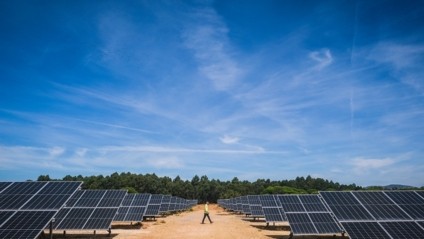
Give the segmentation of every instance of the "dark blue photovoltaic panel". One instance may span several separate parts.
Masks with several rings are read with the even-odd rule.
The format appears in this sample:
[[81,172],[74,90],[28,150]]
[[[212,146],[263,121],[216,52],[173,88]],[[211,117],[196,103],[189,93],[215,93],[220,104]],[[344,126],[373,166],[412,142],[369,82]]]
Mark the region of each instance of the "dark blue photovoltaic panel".
[[23,209],[46,209],[57,210],[61,208],[69,198],[80,186],[82,182],[49,182],[21,208]]
[[81,196],[76,202],[74,205],[74,207],[96,207],[100,201],[103,197],[106,192],[106,190],[83,190],[83,194]]
[[409,222],[403,221],[398,221],[396,222],[380,222],[380,224],[393,238],[400,239],[423,239],[424,237],[424,229],[421,228],[417,223],[410,221]]
[[75,192],[70,199],[66,202],[65,207],[74,207],[75,205],[81,197],[84,194],[85,190],[79,190]]
[[384,193],[390,197],[395,203],[400,204],[406,204],[411,205],[420,204],[424,204],[424,199],[419,196],[416,192],[412,191],[385,191]]
[[251,215],[253,217],[264,217],[264,214],[262,206],[258,205],[250,205]]
[[282,208],[274,207],[263,207],[263,210],[266,222],[280,222],[287,221],[285,217],[285,213],[282,210]]
[[417,195],[418,193],[423,199],[424,197],[424,191],[416,191]]
[[2,192],[2,194],[22,194],[33,195],[37,193],[41,188],[47,184],[47,182],[15,182]]
[[291,230],[295,236],[296,235],[317,234],[317,231],[314,226],[307,213],[287,213],[286,215],[288,219],[291,229]]
[[82,183],[80,182],[57,182],[53,181],[55,182],[48,182],[48,184],[37,194],[57,195],[68,195],[72,194],[80,187]]
[[33,195],[29,195],[9,194],[1,194],[0,197],[0,209],[4,209],[17,210],[23,206]]
[[374,219],[353,195],[351,192],[319,192],[331,210],[335,215],[339,221],[358,220],[374,220]]
[[302,203],[297,195],[279,195],[278,198],[283,208],[286,213],[291,212],[305,212],[305,208],[304,208]]
[[332,234],[341,233],[341,229],[336,221],[331,215],[330,213],[308,213],[309,216],[319,234]]
[[249,204],[252,205],[261,205],[261,204],[260,200],[259,195],[249,195],[247,196]]
[[143,220],[143,218],[145,211],[146,207],[131,207],[128,212],[126,216],[125,221],[137,221],[139,222]]
[[[127,192],[126,190],[82,190],[84,191],[75,193],[67,206],[60,210],[56,217],[57,219],[55,229],[108,229],[116,215],[121,204]],[[68,205],[73,205],[73,207],[68,207]]]
[[13,183],[10,182],[0,182],[0,193],[7,187]]
[[147,207],[146,211],[144,216],[157,216],[159,215],[159,211],[160,205],[150,205],[150,203]]
[[2,225],[6,220],[7,219],[15,213],[15,211],[0,211],[0,225]]
[[41,232],[48,224],[53,216],[57,212],[53,211],[17,211],[14,215],[7,220],[0,228],[0,238],[6,238],[10,239],[19,238],[36,238]]
[[361,191],[355,191],[351,193],[363,204],[374,205],[378,205],[393,204],[393,203],[383,192],[369,191],[371,192]]
[[98,207],[119,207],[121,204],[127,192],[128,191],[122,190],[109,190],[108,189],[101,200],[97,206]]
[[369,212],[373,215],[376,220],[403,220],[412,219],[407,215],[396,205],[365,205],[365,206]]
[[[151,195],[152,194],[137,194],[134,199],[132,206],[147,206],[147,205],[149,202]],[[176,198],[175,197],[173,203],[175,203]],[[170,199],[172,200],[172,198]],[[172,203],[172,201],[170,202]]]
[[122,207],[131,206],[134,199],[136,195],[137,194],[127,194],[124,198],[124,200],[122,202]]
[[339,221],[344,221],[357,220],[361,221],[366,220],[374,220],[374,218],[367,212],[363,206],[359,205],[331,205],[330,208]]
[[55,224],[55,229],[63,229],[61,230],[70,229],[83,229],[87,221],[91,214],[92,214],[93,210],[92,208],[63,208],[65,209],[61,209],[56,217]]
[[399,206],[395,205],[393,201],[387,196],[382,192],[367,192],[352,192],[356,197],[366,208],[374,217],[377,220],[395,220],[412,219],[402,211]]
[[121,206],[118,210],[118,211],[113,221],[125,221],[126,216],[128,212],[128,210],[131,208],[128,206]]
[[357,201],[355,197],[350,193],[352,192],[320,192],[321,195],[324,199],[328,205],[360,205],[359,201]]
[[350,239],[392,239],[377,222],[343,222],[341,223],[348,233]]
[[274,196],[275,195],[260,195],[260,200],[262,207],[276,207],[280,205],[278,204],[277,203],[277,202]]
[[389,196],[394,202],[398,204],[400,208],[404,211],[411,217],[415,220],[424,220],[424,199],[419,196],[418,194],[413,191],[390,191],[384,193]]
[[118,210],[118,208],[96,208],[88,220],[83,229],[109,229],[113,218],[114,218]]
[[318,195],[300,195],[298,196],[303,205],[303,206],[307,212],[327,212],[328,210],[324,205],[321,200],[320,200]]
[[158,194],[152,194],[150,198],[149,204],[161,204],[161,203],[163,196],[164,195]]
[[14,211],[0,211],[0,238],[36,238],[49,223],[53,217],[69,198],[80,186],[82,182],[16,182],[12,183],[2,183],[3,187],[0,194],[0,204],[1,209],[12,210]]

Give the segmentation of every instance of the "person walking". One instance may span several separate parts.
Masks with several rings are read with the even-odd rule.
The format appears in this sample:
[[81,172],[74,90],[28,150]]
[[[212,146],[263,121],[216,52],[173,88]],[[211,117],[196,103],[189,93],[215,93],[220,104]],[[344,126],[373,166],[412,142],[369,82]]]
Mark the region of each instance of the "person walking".
[[206,217],[209,219],[210,223],[213,223],[210,218],[209,213],[208,204],[210,203],[206,202],[204,208],[204,218],[203,216],[202,224],[204,224],[204,221]]

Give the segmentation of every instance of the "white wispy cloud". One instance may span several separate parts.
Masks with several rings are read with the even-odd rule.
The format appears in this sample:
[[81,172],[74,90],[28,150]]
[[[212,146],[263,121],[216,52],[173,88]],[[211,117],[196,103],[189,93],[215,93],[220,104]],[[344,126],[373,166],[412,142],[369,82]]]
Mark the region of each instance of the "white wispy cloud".
[[324,68],[328,66],[333,62],[333,58],[330,50],[328,49],[322,49],[322,50],[310,52],[309,57],[317,63],[314,68],[318,70],[322,70]]
[[228,30],[225,24],[212,8],[202,8],[200,9],[195,9],[193,15],[196,20],[188,24],[182,34],[187,48],[193,51],[195,59],[197,59],[200,71],[205,77],[212,81],[213,86],[218,90],[227,90],[233,88],[243,74],[243,72],[237,62],[231,54],[232,50],[231,45],[227,36]]
[[396,163],[396,160],[391,158],[365,158],[359,157],[361,158],[356,158],[352,160],[351,160],[350,164],[354,167],[354,171],[359,174],[367,173],[368,171],[373,170],[381,170]]
[[225,136],[219,138],[222,143],[227,144],[231,144],[238,143],[240,139],[237,137],[227,135],[223,135]]
[[176,157],[159,157],[157,158],[153,158],[146,160],[146,163],[151,166],[158,169],[180,169],[184,167],[185,167],[184,163]]

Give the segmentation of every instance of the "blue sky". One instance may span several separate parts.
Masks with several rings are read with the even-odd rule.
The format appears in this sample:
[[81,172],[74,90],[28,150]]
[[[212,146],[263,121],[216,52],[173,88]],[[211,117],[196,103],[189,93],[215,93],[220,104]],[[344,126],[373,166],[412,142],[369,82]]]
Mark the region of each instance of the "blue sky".
[[227,1],[0,1],[0,181],[34,179],[43,173],[59,179],[66,175],[106,175],[114,172],[155,173],[160,176],[191,178],[195,175],[206,175],[210,178],[228,180],[234,178],[253,181],[261,177],[279,180],[311,175],[343,183],[355,183],[362,186],[398,183],[416,186],[424,186],[424,24],[424,1]]

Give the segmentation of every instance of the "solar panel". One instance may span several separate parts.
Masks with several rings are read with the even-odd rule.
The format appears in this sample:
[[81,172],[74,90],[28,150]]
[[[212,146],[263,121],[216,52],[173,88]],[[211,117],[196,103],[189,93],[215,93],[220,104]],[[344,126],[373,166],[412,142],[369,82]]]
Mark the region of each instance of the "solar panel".
[[157,204],[153,205],[149,204],[147,207],[146,211],[145,212],[144,216],[148,217],[152,217],[160,215],[159,214],[160,205]]
[[251,213],[249,202],[247,196],[243,196],[241,197],[242,207],[242,212],[247,215],[250,215]]
[[0,183],[0,238],[36,238],[50,222],[52,218],[70,197],[80,186],[82,182],[10,182],[10,183]]
[[96,208],[92,213],[84,226],[84,229],[106,229],[110,228],[111,223],[118,209],[119,208]]
[[258,205],[250,205],[251,215],[251,217],[264,217],[264,212],[262,206]]
[[319,192],[329,207],[335,215],[339,221],[360,220],[375,220],[371,215],[359,201],[354,197],[352,193],[348,192]]
[[143,220],[143,218],[145,211],[146,207],[142,207],[136,206],[138,207],[131,207],[129,208],[124,221],[137,221],[139,222]]
[[369,192],[359,191],[357,192],[352,192],[353,194],[365,207],[373,216],[377,220],[394,220],[411,219],[407,214],[403,212],[399,206],[395,205],[393,201],[382,192]]
[[114,221],[142,221],[147,205],[152,195],[150,194],[127,194],[124,199],[122,203],[122,205],[119,209],[114,219]]
[[328,210],[320,199],[318,195],[298,195],[299,198],[303,205],[303,206],[307,212],[327,212]]
[[402,239],[409,239],[424,238],[424,229],[420,227],[417,223],[413,222],[401,221],[397,221],[395,222],[380,222],[380,225],[393,237],[391,238]]
[[279,222],[286,221],[285,214],[282,208],[274,207],[263,207],[263,210],[266,222]]
[[391,238],[381,226],[376,222],[343,222],[341,223],[348,233],[349,234],[349,238],[354,239],[391,239]]
[[264,213],[262,207],[262,206],[259,195],[248,195],[247,197],[248,203],[249,201],[250,213],[251,217],[264,217]]
[[289,213],[285,216],[287,216],[291,229],[294,235],[308,235],[312,234],[313,235],[318,234],[318,233],[307,213]]
[[159,210],[159,213],[164,213],[168,212],[169,209],[169,205],[171,201],[171,195],[164,195],[162,199],[161,206]]
[[36,238],[41,232],[49,223],[56,212],[57,211],[18,211],[6,221],[0,228],[0,238],[6,238],[10,239],[15,238]]
[[12,184],[12,182],[0,182],[0,192],[1,194],[3,190]]
[[412,218],[416,220],[424,220],[424,199],[419,196],[420,195],[413,191],[390,191],[384,193],[390,197],[395,203]]
[[424,197],[424,191],[416,191],[417,195],[418,193],[423,199]]
[[304,208],[302,203],[297,195],[279,195],[278,197],[284,210],[286,213],[291,212],[305,212],[305,208]]
[[312,222],[317,230],[318,234],[334,234],[339,233],[342,231],[339,225],[336,221],[335,218],[332,217],[330,213],[308,213],[309,216]]
[[113,219],[117,213],[119,208],[123,201],[126,194],[126,190],[81,190],[74,194],[65,207],[61,209],[56,217],[55,229],[109,229]]

